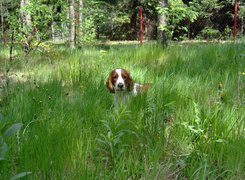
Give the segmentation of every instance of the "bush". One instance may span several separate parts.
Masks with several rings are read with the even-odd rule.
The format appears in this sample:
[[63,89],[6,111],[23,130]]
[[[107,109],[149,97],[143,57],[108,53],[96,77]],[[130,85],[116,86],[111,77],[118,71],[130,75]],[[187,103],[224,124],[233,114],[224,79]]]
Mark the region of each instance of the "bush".
[[201,32],[200,37],[203,39],[208,39],[206,40],[212,39],[216,39],[220,38],[220,34],[219,30],[218,30],[211,28],[208,27],[204,28]]

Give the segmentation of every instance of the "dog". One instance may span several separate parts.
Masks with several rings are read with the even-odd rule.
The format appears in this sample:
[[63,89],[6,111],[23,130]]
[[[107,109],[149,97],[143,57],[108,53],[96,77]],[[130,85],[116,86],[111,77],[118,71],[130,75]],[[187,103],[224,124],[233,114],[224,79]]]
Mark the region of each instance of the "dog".
[[118,106],[120,104],[125,104],[128,98],[128,94],[132,94],[135,96],[140,93],[142,93],[148,91],[151,86],[151,83],[142,84],[136,83],[135,84],[129,72],[126,70],[122,68],[118,68],[113,70],[112,70],[107,80],[106,85],[107,88],[110,92],[115,94],[114,99],[114,106]]

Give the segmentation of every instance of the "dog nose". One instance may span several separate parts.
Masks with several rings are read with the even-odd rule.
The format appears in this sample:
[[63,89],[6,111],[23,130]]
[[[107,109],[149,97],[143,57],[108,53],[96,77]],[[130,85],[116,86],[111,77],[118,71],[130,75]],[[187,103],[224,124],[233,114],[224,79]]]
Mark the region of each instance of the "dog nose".
[[117,87],[122,89],[123,87],[123,83],[119,83],[118,85],[119,86]]

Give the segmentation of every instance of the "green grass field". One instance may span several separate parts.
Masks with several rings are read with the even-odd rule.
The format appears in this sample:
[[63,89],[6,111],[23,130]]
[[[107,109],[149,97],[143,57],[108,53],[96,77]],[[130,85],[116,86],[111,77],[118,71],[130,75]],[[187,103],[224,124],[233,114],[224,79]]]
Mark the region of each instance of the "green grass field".
[[[245,179],[245,54],[244,43],[208,44],[173,44],[165,49],[153,42],[149,42],[140,47],[136,45],[113,45],[88,47],[71,51],[61,46],[54,47],[48,52],[38,51],[25,59],[28,63],[16,59],[11,66],[3,61],[6,52],[1,49],[1,72],[10,67],[9,77],[2,91],[0,106],[0,126],[1,130],[0,145],[1,156],[0,163],[0,179],[8,179],[12,177],[24,176],[28,179],[217,179]],[[146,94],[132,97],[125,107],[113,108],[113,95],[106,90],[105,83],[109,72],[116,67],[122,67],[129,70],[134,80],[140,83],[149,82],[153,83],[152,89]]]

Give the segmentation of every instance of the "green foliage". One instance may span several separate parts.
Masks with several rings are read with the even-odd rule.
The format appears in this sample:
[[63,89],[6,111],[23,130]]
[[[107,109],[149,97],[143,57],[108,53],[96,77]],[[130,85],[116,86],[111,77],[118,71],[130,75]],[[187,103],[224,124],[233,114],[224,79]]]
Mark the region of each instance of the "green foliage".
[[126,107],[121,108],[115,111],[110,119],[106,120],[102,120],[101,122],[103,125],[105,130],[98,136],[97,140],[100,145],[98,149],[100,152],[102,156],[102,160],[106,161],[106,164],[108,164],[112,166],[116,166],[117,161],[123,156],[125,156],[129,147],[132,146],[138,135],[136,129],[137,131],[137,127],[136,127],[134,122],[130,120],[130,112],[127,112]]
[[[190,39],[197,37],[203,36],[204,33],[206,37],[207,36],[217,38],[214,31],[218,32],[225,33],[225,29],[227,26],[232,29],[233,15],[233,3],[229,0],[224,1],[214,0],[216,1],[210,0],[195,0],[191,1],[187,0],[182,2],[181,0],[173,0],[168,2],[168,7],[164,8],[164,9],[158,6],[157,9],[159,14],[165,14],[168,20],[168,25],[160,28],[167,33],[170,38],[177,40],[181,40],[188,37]],[[211,32],[211,28],[213,31]]]
[[[5,142],[7,138],[8,138],[19,131],[21,128],[23,124],[21,123],[18,123],[14,124],[9,127],[8,128],[4,126],[1,131],[2,131],[2,133],[0,137],[0,143],[1,149],[0,156],[1,154],[0,158],[0,162],[1,161],[5,160],[5,156],[7,151],[7,146],[6,142]],[[1,122],[2,124],[3,122],[3,116]]]
[[223,36],[224,36],[224,39],[229,39],[230,38],[232,34],[232,31],[227,25],[226,28],[225,28]]
[[[189,3],[189,6],[197,12],[198,12],[198,15],[196,20],[192,25],[193,30],[194,31],[190,32],[192,37],[199,36],[197,37],[201,36],[205,38],[219,38],[220,36],[218,35],[219,31],[224,31],[224,30],[232,19],[230,17],[229,13],[232,13],[233,9],[229,9],[228,7],[230,6],[231,2],[229,1],[225,1],[221,2],[218,0],[204,0],[202,1],[198,0],[194,0]],[[226,10],[226,14],[222,14],[225,12]]]
[[[18,135],[17,138],[19,138],[19,132],[23,125],[22,123],[18,123],[12,124],[9,128],[8,121],[5,125],[6,122],[1,113],[0,115],[0,125],[1,129],[0,140],[0,167],[3,167],[6,160],[7,162],[8,158],[7,160],[6,156],[8,148],[7,142],[8,138],[9,138],[15,134],[17,134]],[[0,173],[0,178],[4,173],[1,168]],[[23,175],[22,177],[26,176],[27,175]],[[18,139],[17,139],[18,141],[20,140]]]
[[239,7],[238,16],[238,17],[242,19],[243,18],[244,20],[245,16],[245,3],[243,4],[241,3]]
[[24,172],[20,173],[10,178],[10,180],[16,180],[21,178],[26,177],[26,176],[31,174],[31,172]]
[[201,32],[200,36],[201,38],[210,40],[212,39],[216,39],[220,38],[220,32],[218,30],[206,27],[207,28],[204,28]]
[[[217,30],[223,35],[219,38],[226,38],[226,27],[232,30],[234,9],[233,0],[226,0],[222,1],[218,0],[169,0],[166,8],[160,7],[160,1],[156,0],[151,0],[133,1],[125,0],[121,1],[117,0],[110,1],[106,0],[84,0],[82,10],[78,13],[78,0],[75,4],[76,18],[82,13],[83,19],[80,26],[77,18],[76,21],[76,37],[77,45],[87,44],[99,39],[102,40],[108,39],[113,40],[136,40],[138,36],[139,26],[139,9],[143,6],[144,28],[144,33],[145,39],[155,39],[159,36],[158,28],[166,33],[163,33],[173,40],[179,40],[199,38],[205,34],[212,34],[215,32],[205,32],[209,29]],[[18,45],[22,46],[26,54],[37,48],[42,42],[52,40],[59,42],[68,41],[70,33],[69,6],[69,2],[62,0],[55,1],[37,0],[29,0],[29,5],[21,8],[17,1],[3,0],[2,14],[5,21],[5,34],[7,35],[8,43],[15,47]],[[239,1],[238,22],[238,28],[239,34],[243,35],[244,13],[244,3]],[[167,25],[158,25],[159,15],[165,15],[167,19]],[[31,17],[31,26],[25,25],[22,15],[24,16],[29,13]],[[14,35],[13,42],[10,41]],[[213,38],[213,35],[208,36]]]
[[[11,3],[12,8],[8,15],[6,19],[9,27],[10,34],[13,33],[14,38],[14,44],[18,44],[23,46],[25,53],[28,54],[34,49],[38,47],[41,42],[49,38],[49,30],[51,22],[55,20],[60,20],[61,22],[62,18],[64,12],[58,12],[56,8],[63,8],[67,3],[60,1],[49,3],[43,0],[34,1],[30,0],[28,5],[23,6],[20,10],[19,4]],[[28,13],[32,19],[30,19],[31,25],[25,24],[25,17]],[[3,4],[6,5],[8,4]]]
[[89,42],[93,40],[105,37],[109,37],[111,39],[123,39],[127,36],[127,32],[123,31],[125,30],[124,26],[130,22],[130,16],[126,10],[125,9],[125,2],[114,2],[114,4],[102,1],[85,1],[83,13],[84,13],[84,20],[82,41]]
[[199,14],[197,10],[191,6],[188,6],[184,4],[181,0],[172,0],[174,1],[170,1],[167,8],[166,8],[157,7],[159,14],[163,14],[166,16],[167,16],[168,21],[168,25],[163,27],[164,26],[160,26],[160,29],[168,33],[168,36],[172,38],[173,37],[175,32],[182,31],[185,33],[189,32],[188,31],[188,29],[185,24],[182,23],[185,21],[190,22],[190,23],[195,21],[197,18]]

